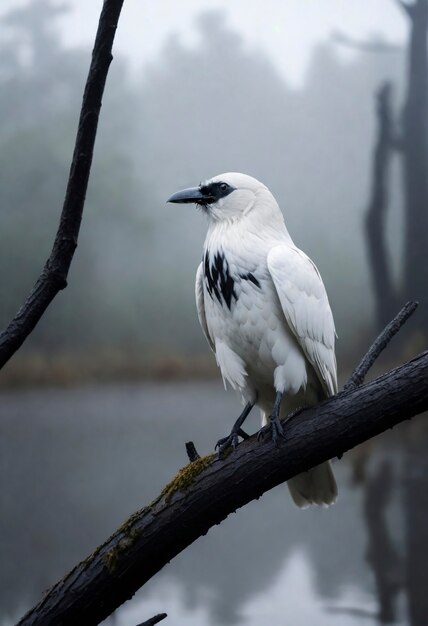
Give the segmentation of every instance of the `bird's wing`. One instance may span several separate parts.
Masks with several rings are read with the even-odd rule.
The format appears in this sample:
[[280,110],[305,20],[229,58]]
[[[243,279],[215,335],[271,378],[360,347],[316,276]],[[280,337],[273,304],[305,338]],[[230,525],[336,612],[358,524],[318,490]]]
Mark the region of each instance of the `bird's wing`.
[[327,395],[331,396],[337,393],[337,368],[335,354],[335,331],[334,322],[326,291],[320,275],[314,263],[299,249],[285,245],[277,245],[269,252],[267,260],[268,268],[272,278],[287,322],[298,341],[304,353],[313,367]]
[[198,318],[206,339],[212,350],[215,352],[215,347],[213,342],[209,334],[206,318],[205,312],[204,299],[204,288],[203,269],[202,262],[197,269],[195,287],[195,294]]

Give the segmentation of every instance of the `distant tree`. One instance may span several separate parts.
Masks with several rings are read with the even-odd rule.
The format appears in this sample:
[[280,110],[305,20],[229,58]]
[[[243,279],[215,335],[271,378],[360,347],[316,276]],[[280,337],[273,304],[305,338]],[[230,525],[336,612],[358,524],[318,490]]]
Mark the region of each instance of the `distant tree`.
[[[396,135],[395,124],[392,118],[390,98],[390,86],[383,85],[378,94],[378,133],[377,144],[374,152],[372,194],[366,221],[369,252],[377,302],[377,327],[382,327],[395,308],[397,300],[418,299],[422,305],[419,320],[419,331],[426,336],[428,327],[428,265],[426,258],[428,247],[428,55],[427,42],[428,20],[428,0],[416,0],[411,4],[397,0],[410,22],[410,34],[408,48],[407,92],[402,119],[400,139]],[[403,266],[401,285],[394,285],[391,277],[390,262],[385,242],[385,220],[388,201],[388,173],[390,159],[395,148],[401,157],[403,173],[404,225],[403,247]]]
[[427,42],[428,20],[428,0],[417,0],[411,4],[400,2],[410,22],[410,35],[408,55],[408,78],[407,93],[403,118],[403,136],[402,140],[403,156],[405,207],[404,274],[403,290],[405,296],[422,300],[423,322],[425,329],[428,322],[428,265],[426,258],[428,247],[428,57]]
[[[33,0],[6,13],[0,21],[0,227],[2,242],[0,249],[0,283],[10,285],[0,296],[0,325],[4,326],[11,318],[36,279],[49,253],[59,218],[59,209],[63,198],[88,60],[88,51],[65,47],[61,41],[58,23],[68,9],[67,5],[47,0]],[[76,278],[41,322],[32,338],[31,347],[38,350],[70,350],[108,340],[114,343],[123,328],[135,334],[136,323],[128,325],[128,310],[122,306],[124,291],[135,292],[137,272],[132,273],[133,283],[114,279],[119,267],[117,255],[108,254],[115,242],[121,242],[122,248],[138,249],[143,223],[137,212],[142,203],[141,186],[136,176],[129,147],[133,133],[135,97],[123,63],[117,58],[112,68],[114,90],[108,90],[103,103],[109,125],[102,124],[97,141],[97,152],[86,202],[85,230],[72,270]],[[99,307],[105,312],[100,320]],[[124,271],[125,279],[130,275]]]
[[366,218],[366,233],[369,259],[376,298],[376,324],[380,329],[387,323],[392,311],[398,306],[398,293],[393,279],[391,257],[387,249],[386,234],[386,223],[389,200],[390,170],[390,164],[393,154],[395,139],[395,132],[391,109],[391,86],[390,82],[384,82],[377,94],[377,114],[378,124],[377,137],[373,155],[373,166],[371,196]]

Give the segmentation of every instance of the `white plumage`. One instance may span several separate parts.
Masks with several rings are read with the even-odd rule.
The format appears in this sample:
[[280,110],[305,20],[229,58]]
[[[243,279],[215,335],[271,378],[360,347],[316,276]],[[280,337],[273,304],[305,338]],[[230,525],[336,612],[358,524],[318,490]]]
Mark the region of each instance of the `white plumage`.
[[[215,177],[194,188],[178,192],[170,198],[171,202],[194,202],[205,208],[209,221],[202,262],[197,270],[195,291],[199,320],[207,341],[214,352],[224,380],[239,392],[248,409],[256,403],[261,409],[263,425],[268,425],[272,418],[272,435],[282,434],[274,422],[276,408],[282,417],[297,408],[314,404],[337,392],[334,322],[323,282],[315,265],[293,242],[286,228],[282,214],[272,194],[262,183],[245,174],[227,173]],[[288,481],[290,493],[298,506],[333,503],[337,495],[336,483],[329,463],[325,463]],[[222,441],[223,445],[237,445],[236,431]]]

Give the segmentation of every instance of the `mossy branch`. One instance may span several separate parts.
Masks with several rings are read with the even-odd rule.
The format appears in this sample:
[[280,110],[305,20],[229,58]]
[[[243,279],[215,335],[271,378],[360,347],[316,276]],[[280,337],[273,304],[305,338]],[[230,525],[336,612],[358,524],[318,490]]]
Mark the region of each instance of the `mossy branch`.
[[395,425],[428,409],[428,351],[368,384],[345,391],[315,407],[304,411],[287,425],[287,438],[276,447],[269,441],[259,444],[254,436],[245,441],[231,454],[220,460],[214,454],[199,459],[182,469],[152,503],[134,514],[103,544],[50,590],[39,603],[19,622],[20,626],[71,626],[81,622],[89,626],[98,624],[128,599],[175,556],[238,508],[259,497],[268,490],[328,459],[341,455],[351,448]]

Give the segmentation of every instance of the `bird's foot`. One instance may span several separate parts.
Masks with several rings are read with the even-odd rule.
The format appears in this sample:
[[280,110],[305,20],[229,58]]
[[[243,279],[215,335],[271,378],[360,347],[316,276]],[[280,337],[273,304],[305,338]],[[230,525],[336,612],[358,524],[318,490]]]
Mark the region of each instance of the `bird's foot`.
[[239,435],[244,439],[248,439],[249,435],[244,431],[240,428],[236,429],[232,429],[231,433],[226,437],[219,439],[215,446],[216,451],[218,448],[218,457],[221,458],[223,454],[226,450],[230,448],[235,449],[239,444]]
[[233,431],[226,437],[222,438],[218,440],[215,446],[215,450],[219,449],[218,450],[218,457],[221,458],[223,454],[226,450],[230,448],[235,449],[239,445],[238,436],[238,432]]
[[280,438],[285,438],[284,430],[282,424],[277,416],[270,416],[270,420],[269,423],[261,428],[257,435],[258,442],[266,436],[270,434],[275,445],[277,446]]

